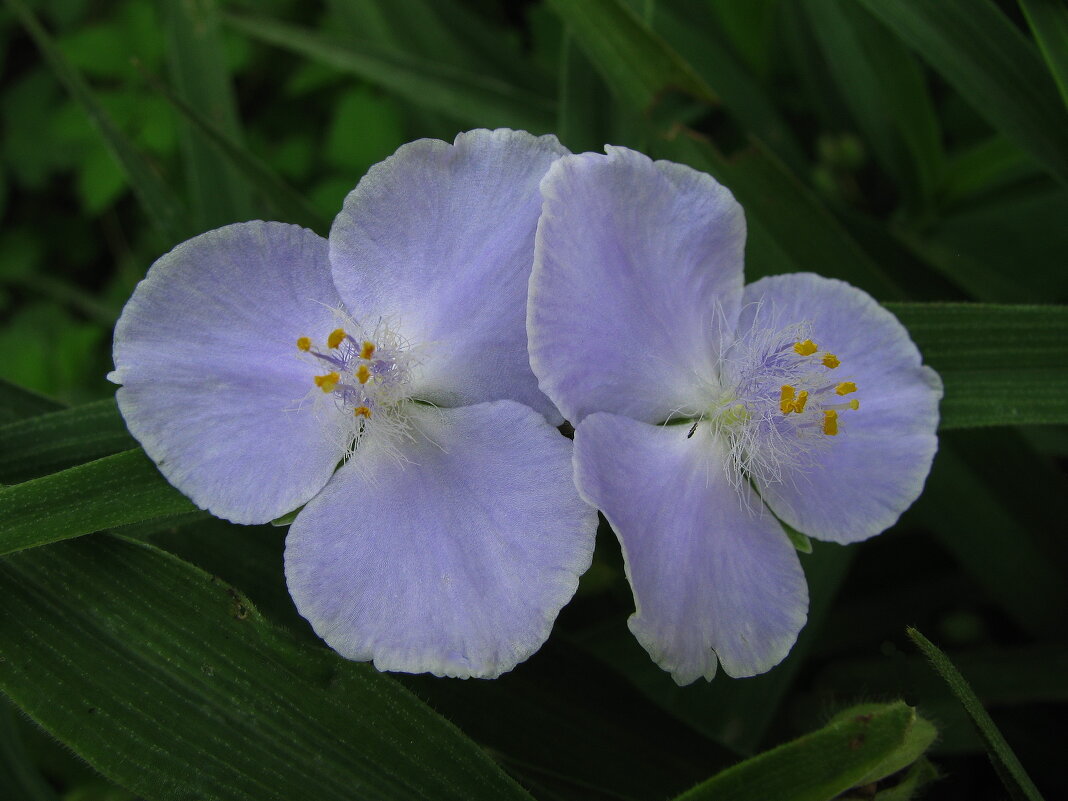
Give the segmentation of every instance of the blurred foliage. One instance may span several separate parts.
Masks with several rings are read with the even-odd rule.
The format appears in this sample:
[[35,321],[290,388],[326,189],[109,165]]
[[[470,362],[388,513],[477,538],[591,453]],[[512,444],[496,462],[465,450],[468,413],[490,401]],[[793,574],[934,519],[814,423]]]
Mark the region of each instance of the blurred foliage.
[[[109,401],[110,331],[125,300],[153,260],[186,235],[247,217],[308,221],[322,233],[361,174],[404,142],[427,135],[448,140],[467,127],[504,125],[556,133],[575,151],[619,143],[707,170],[730,187],[746,208],[750,229],[748,277],[805,268],[850,280],[899,307],[918,333],[944,321],[915,303],[935,301],[1042,304],[1068,302],[1065,75],[1068,22],[1061,3],[978,0],[545,0],[231,0],[39,0],[27,3],[88,91],[79,99],[20,24],[10,0],[0,13],[0,378],[57,402],[5,385],[0,393],[3,482],[13,483],[99,457],[115,460],[20,489],[20,504],[48,503],[50,487],[127,479],[110,467],[133,462]],[[678,688],[633,641],[624,622],[633,607],[614,536],[600,531],[596,561],[542,652],[497,682],[453,682],[424,677],[392,677],[453,721],[538,799],[655,799],[682,792],[741,758],[822,727],[852,704],[904,698],[939,729],[929,760],[846,793],[848,798],[906,799],[917,793],[948,800],[1004,797],[968,716],[903,635],[914,624],[946,648],[1047,798],[1067,793],[1057,732],[1068,707],[1068,557],[1064,427],[1050,425],[1022,432],[1011,428],[946,431],[924,498],[886,535],[850,549],[818,543],[802,558],[813,594],[809,623],[789,659],[765,676]],[[113,497],[78,529],[54,517],[45,540],[107,525],[157,546],[240,588],[271,625],[318,654],[321,649],[283,591],[280,529],[243,529],[188,513],[165,497],[154,521]],[[0,708],[0,782],[11,799],[97,801],[137,797],[107,781],[6,704]],[[80,541],[46,546],[2,561],[45,586],[50,551],[75,577]],[[93,764],[130,787],[132,765],[98,753]],[[88,101],[113,126],[110,138],[90,121]],[[1061,382],[1066,365],[1028,363]],[[1059,354],[1064,332],[1052,327],[1041,336]],[[1020,396],[1042,392],[1042,375],[1035,371]],[[1029,328],[1005,336],[1026,350]],[[41,534],[27,517],[19,536]],[[973,389],[964,370],[958,401]]]

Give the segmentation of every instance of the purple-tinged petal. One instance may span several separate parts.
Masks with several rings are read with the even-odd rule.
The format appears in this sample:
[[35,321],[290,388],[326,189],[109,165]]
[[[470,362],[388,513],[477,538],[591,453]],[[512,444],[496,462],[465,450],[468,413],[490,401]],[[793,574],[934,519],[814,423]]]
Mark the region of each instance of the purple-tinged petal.
[[597,514],[578,497],[572,480],[571,443],[529,408],[508,400],[448,410],[413,405],[415,439],[385,442],[370,434],[322,492],[303,509],[289,531],[285,554],[287,585],[299,611],[330,646],[349,659],[372,660],[379,669],[464,677],[496,677],[532,655],[545,640],[560,609],[570,599],[591,559]]
[[587,417],[576,430],[575,447],[576,482],[583,497],[601,509],[620,541],[637,608],[628,625],[653,659],[682,685],[714,676],[718,659],[730,676],[741,677],[765,672],[786,657],[807,617],[808,589],[795,551],[779,524],[745,483],[733,487],[726,476],[722,442],[709,435],[687,438],[688,426],[656,426],[602,412]]
[[301,505],[325,485],[346,446],[328,434],[331,406],[314,411],[312,403],[301,403],[313,386],[314,367],[298,359],[297,337],[325,338],[333,326],[332,310],[341,306],[330,277],[326,240],[305,229],[279,223],[252,222],[219,228],[186,241],[156,261],[127,304],[116,327],[113,352],[116,370],[108,377],[123,386],[117,391],[118,405],[128,427],[169,481],[202,508],[237,523],[264,523]]
[[428,348],[415,392],[418,397],[448,407],[509,398],[529,405],[557,422],[562,419],[538,388],[527,359],[525,323],[527,286],[533,260],[534,235],[541,206],[538,184],[552,162],[567,152],[553,136],[535,137],[525,132],[476,130],[460,134],[452,145],[428,138],[402,146],[394,155],[372,168],[348,197],[330,232],[330,252],[335,283],[354,317],[373,328],[375,319],[385,316],[411,343]]
[[607,411],[650,422],[660,422],[681,411],[692,415],[700,410],[709,383],[714,383],[722,339],[732,336],[741,296],[745,222],[742,210],[729,191],[707,175],[678,164],[656,161],[624,148],[606,147],[607,155],[589,153],[566,157],[553,165],[542,184],[544,203],[535,249],[535,262],[528,305],[528,328],[531,364],[542,388],[573,424],[595,411]]
[[781,482],[760,482],[757,488],[764,500],[785,523],[815,538],[845,543],[867,539],[891,526],[920,494],[937,448],[938,404],[943,390],[937,373],[922,364],[921,355],[900,322],[866,293],[841,281],[806,273],[769,277],[746,287],[745,302],[738,328],[739,340],[801,322],[810,323],[813,342],[823,351],[833,352],[841,364],[828,372],[828,383],[852,382],[858,389],[836,400],[858,399],[859,409],[839,411],[839,434],[827,438],[826,446],[812,453],[814,464],[808,469]]

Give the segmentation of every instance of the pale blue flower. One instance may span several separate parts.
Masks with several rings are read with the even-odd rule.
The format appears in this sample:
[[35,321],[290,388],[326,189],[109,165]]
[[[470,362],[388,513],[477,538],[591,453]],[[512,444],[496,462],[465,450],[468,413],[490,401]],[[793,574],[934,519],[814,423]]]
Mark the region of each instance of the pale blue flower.
[[596,514],[577,496],[572,479],[571,444],[554,429],[563,418],[538,389],[526,356],[525,299],[540,201],[537,185],[552,162],[566,152],[555,139],[508,131],[472,131],[450,144],[434,140],[414,141],[371,170],[346,200],[327,240],[296,226],[261,221],[232,225],[192,238],[158,260],[135,291],[116,327],[114,353],[118,404],[129,427],[167,478],[201,507],[237,523],[264,523],[305,504],[286,537],[286,579],[296,606],[328,644],[348,659],[373,660],[380,669],[490,678],[508,670],[539,648],[591,559]]
[[766,671],[786,657],[807,617],[808,596],[804,573],[779,520],[813,537],[843,544],[865,539],[891,526],[920,493],[935,452],[941,382],[921,357],[902,325],[869,295],[847,284],[808,273],[774,276],[743,287],[744,216],[730,192],[704,173],[611,146],[606,154],[568,155],[555,163],[542,183],[543,201],[528,307],[531,364],[543,390],[575,425],[576,481],[581,495],[602,510],[620,540],[637,608],[629,627],[656,662],[682,684],[713,676],[719,662],[730,676],[748,676]]

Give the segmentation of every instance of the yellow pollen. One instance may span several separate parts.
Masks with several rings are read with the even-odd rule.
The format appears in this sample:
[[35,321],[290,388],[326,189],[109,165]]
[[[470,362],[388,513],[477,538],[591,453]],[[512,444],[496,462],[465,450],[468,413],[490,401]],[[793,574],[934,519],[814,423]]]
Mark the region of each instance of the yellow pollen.
[[837,435],[838,432],[837,411],[830,409],[824,411],[824,418],[822,431],[825,435],[832,436]]
[[795,343],[794,348],[795,352],[802,356],[808,356],[817,352],[818,346],[810,339],[803,340],[805,341]]
[[780,402],[780,409],[783,414],[788,414],[791,412],[800,413],[804,410],[809,394],[807,391],[803,390],[795,395],[795,391],[793,387],[789,385],[783,385],[781,389]]
[[794,403],[795,391],[793,387],[789,385],[783,385],[781,388],[780,403],[780,409],[783,414],[787,414],[793,409]]
[[354,408],[354,416],[362,416],[368,419],[370,419],[372,415],[371,409],[366,406],[362,405]]
[[860,408],[860,404],[859,400],[855,399],[851,399],[848,405],[851,410],[857,410]]
[[298,349],[305,352],[310,350],[312,343],[310,338],[306,336],[302,336],[297,339],[296,342]]
[[832,353],[826,353],[822,359],[823,365],[830,369],[834,369],[840,365],[840,362],[836,355]]
[[369,379],[371,374],[369,368],[362,363],[355,372],[356,377],[360,384],[365,384]]
[[838,384],[835,390],[836,394],[842,396],[843,396],[858,390],[854,382],[843,382]]
[[325,393],[330,393],[335,389],[340,380],[340,374],[336,371],[320,376],[314,376],[314,383]]
[[329,348],[336,349],[346,337],[346,332],[341,328],[337,328],[329,334],[327,341]]
[[375,344],[369,341],[364,341],[359,355],[364,359],[370,359],[374,353],[376,348]]

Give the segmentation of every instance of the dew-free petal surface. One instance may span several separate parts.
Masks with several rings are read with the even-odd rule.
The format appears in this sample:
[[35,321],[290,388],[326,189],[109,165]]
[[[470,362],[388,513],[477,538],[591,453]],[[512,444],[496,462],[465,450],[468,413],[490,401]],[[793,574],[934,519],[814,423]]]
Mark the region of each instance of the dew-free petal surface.
[[394,155],[372,168],[345,201],[330,233],[330,255],[337,288],[355,318],[372,329],[377,318],[384,316],[412,343],[425,349],[424,363],[414,390],[416,396],[447,408],[503,398],[521,401],[559,423],[562,419],[538,388],[527,359],[525,323],[527,286],[533,260],[534,235],[541,206],[538,184],[553,161],[567,152],[553,136],[536,137],[521,131],[477,130],[459,134],[453,144],[427,138],[402,146]]
[[637,608],[628,625],[658,665],[670,672],[680,686],[715,675],[717,657],[729,676],[748,676],[768,671],[787,655],[807,617],[808,592],[797,554],[778,523],[746,485],[736,488],[726,481],[721,443],[704,432],[687,439],[688,426],[655,426],[604,412],[588,416],[577,428],[575,440],[576,482],[582,496],[602,510],[620,540]]
[[757,488],[765,501],[783,521],[811,537],[845,543],[866,539],[890,527],[920,494],[937,448],[938,403],[942,395],[942,384],[936,372],[922,365],[921,355],[900,322],[866,293],[843,282],[806,273],[768,277],[746,287],[738,334],[743,340],[751,329],[776,329],[803,321],[811,322],[812,338],[821,349],[835,353],[842,364],[828,373],[829,381],[853,381],[859,389],[847,397],[859,399],[860,409],[839,412],[839,432],[824,449],[814,453],[815,465],[781,483],[762,482]]
[[607,411],[650,422],[661,422],[682,408],[692,414],[700,408],[702,382],[714,381],[721,339],[732,334],[742,290],[742,266],[746,228],[742,210],[729,191],[706,174],[618,147],[606,147],[606,155],[589,153],[561,158],[542,182],[544,204],[536,245],[528,315],[531,364],[542,388],[574,425],[595,411]]
[[116,369],[108,378],[122,385],[117,392],[117,403],[128,427],[169,481],[197,504],[216,515],[240,523],[264,523],[301,505],[325,485],[345,447],[328,433],[331,407],[302,402],[313,386],[315,367],[299,360],[295,340],[304,334],[321,341],[335,324],[331,309],[341,305],[330,276],[326,240],[299,226],[251,221],[214,230],[182,243],[156,261],[127,304],[116,327],[113,352]]
[[526,659],[544,642],[560,609],[571,597],[592,556],[597,514],[578,497],[572,479],[571,444],[532,410],[509,400],[447,410],[413,406],[418,431],[415,440],[384,444],[371,433],[323,491],[303,509],[289,531],[285,556],[287,583],[298,610],[329,645],[348,659],[372,660],[379,669],[464,677],[494,677]]

